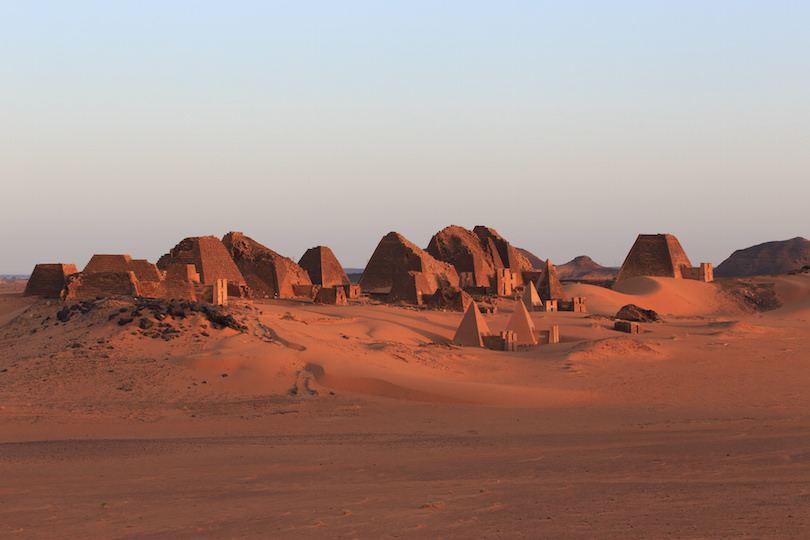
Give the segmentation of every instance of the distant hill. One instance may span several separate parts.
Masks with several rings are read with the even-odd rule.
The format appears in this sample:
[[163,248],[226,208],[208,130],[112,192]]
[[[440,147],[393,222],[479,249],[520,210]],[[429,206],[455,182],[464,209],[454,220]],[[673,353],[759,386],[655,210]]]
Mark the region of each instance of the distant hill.
[[717,266],[714,270],[715,277],[739,277],[783,273],[799,270],[803,267],[810,264],[810,240],[801,237],[797,237],[789,240],[768,242],[736,251],[727,259]]
[[607,280],[614,279],[618,274],[618,269],[601,266],[593,261],[590,257],[582,255],[575,258],[571,261],[556,267],[559,279]]
[[344,270],[352,284],[357,284],[365,268],[344,268]]
[[539,270],[543,268],[545,264],[545,260],[541,259],[532,253],[525,249],[520,248],[516,248],[531,264],[534,270]]

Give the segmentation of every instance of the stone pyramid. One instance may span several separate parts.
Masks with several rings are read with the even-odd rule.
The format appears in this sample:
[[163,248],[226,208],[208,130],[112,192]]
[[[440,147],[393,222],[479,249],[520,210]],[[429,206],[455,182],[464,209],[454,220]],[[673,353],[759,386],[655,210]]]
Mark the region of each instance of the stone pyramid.
[[365,268],[359,282],[360,287],[366,292],[386,294],[390,292],[396,278],[404,273],[411,271],[424,273],[428,284],[428,294],[432,294],[437,288],[448,285],[459,286],[459,278],[456,270],[451,264],[439,261],[429,254],[396,232],[391,232],[382,238]]
[[170,264],[193,264],[200,277],[202,285],[213,285],[217,279],[227,279],[229,284],[246,285],[245,279],[223,243],[216,237],[210,236],[190,237],[183,240],[158,260],[157,267],[161,270],[166,270]]
[[565,294],[561,283],[559,279],[554,265],[547,259],[543,272],[537,281],[537,292],[541,300],[545,301],[552,300],[568,300]]
[[523,302],[516,300],[513,314],[506,327],[506,330],[514,332],[517,345],[533,345],[537,344],[537,340],[535,336],[535,327]]
[[82,271],[82,273],[120,272],[126,272],[130,271],[134,272],[137,279],[142,282],[160,282],[163,278],[157,266],[143,259],[132,259],[130,255],[126,254],[94,254],[88,263]]
[[57,263],[55,264],[36,264],[34,269],[28,280],[24,291],[23,296],[41,296],[51,298],[59,298],[61,293],[67,282],[68,276],[79,272],[74,264],[65,264]]
[[533,282],[529,280],[525,286],[522,298],[522,302],[527,311],[535,311],[538,307],[542,306],[542,301]]
[[660,234],[648,235],[640,234],[628,254],[615,281],[641,276],[656,276],[678,278],[683,278],[682,269],[683,265],[691,269],[691,263],[676,237],[670,234]]
[[485,242],[480,238],[474,232],[455,225],[451,225],[435,234],[431,239],[426,251],[432,256],[438,260],[452,264],[459,273],[472,273],[472,287],[488,287],[492,285],[495,274],[495,269],[502,266],[499,257],[496,264],[493,257],[498,257],[496,248],[487,251]]
[[284,257],[240,232],[230,232],[223,237],[222,243],[230,255],[249,286],[257,296],[291,298],[295,296],[294,285],[311,285],[309,274],[291,259]]
[[478,308],[475,302],[471,302],[456,332],[452,341],[457,344],[467,346],[484,347],[482,336],[491,333]]
[[423,296],[433,294],[429,283],[425,274],[421,272],[409,271],[400,274],[396,276],[388,297],[389,302],[398,300],[415,305],[421,305],[423,302]]
[[331,249],[325,246],[317,246],[307,250],[297,264],[307,272],[313,284],[320,285],[327,288],[337,286],[349,286],[351,283],[344,270],[331,250]]
[[526,257],[507,241],[494,229],[489,227],[479,225],[474,227],[473,231],[481,240],[487,244],[493,244],[503,266],[511,270],[519,275],[524,271],[532,271],[533,267]]

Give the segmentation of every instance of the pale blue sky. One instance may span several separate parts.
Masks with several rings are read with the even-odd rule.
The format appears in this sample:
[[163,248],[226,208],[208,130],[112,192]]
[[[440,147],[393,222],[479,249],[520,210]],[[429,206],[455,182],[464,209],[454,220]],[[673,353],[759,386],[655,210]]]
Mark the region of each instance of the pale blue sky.
[[515,244],[559,264],[585,253],[604,265],[620,265],[638,233],[670,232],[678,237],[693,262],[720,262],[736,249],[771,240],[810,235],[807,214],[810,173],[810,4],[803,2],[690,1],[442,2],[244,2],[0,1],[0,175],[3,199],[0,273],[28,273],[36,262],[73,262],[82,268],[93,253],[124,253],[154,261],[184,237],[241,231],[296,261],[311,245],[330,245],[345,266],[363,266],[384,234],[394,229],[424,248],[433,233],[448,225],[490,225]]

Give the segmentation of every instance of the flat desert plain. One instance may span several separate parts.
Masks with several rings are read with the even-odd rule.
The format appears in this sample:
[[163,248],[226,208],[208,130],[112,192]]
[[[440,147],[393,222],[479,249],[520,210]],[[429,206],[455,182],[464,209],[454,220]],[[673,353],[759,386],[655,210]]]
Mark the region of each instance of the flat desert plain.
[[[63,303],[0,294],[0,537],[15,538],[807,538],[810,523],[810,275],[756,278],[773,283],[782,307],[763,313],[744,312],[727,301],[713,284],[663,278],[633,278],[613,290],[579,284],[566,285],[566,293],[586,297],[589,313],[531,313],[538,330],[560,326],[561,342],[506,353],[449,344],[463,315],[367,302],[338,307],[279,300],[233,303],[228,309],[248,328],[243,332],[217,327],[197,314],[169,320],[175,337],[165,339],[135,323],[119,326],[115,315],[132,309],[131,301],[107,298],[61,322],[56,316]],[[627,302],[657,311],[665,321],[644,325],[645,332],[634,336],[614,331],[612,317]],[[484,318],[495,333],[506,326],[514,301],[500,299],[498,313]]]

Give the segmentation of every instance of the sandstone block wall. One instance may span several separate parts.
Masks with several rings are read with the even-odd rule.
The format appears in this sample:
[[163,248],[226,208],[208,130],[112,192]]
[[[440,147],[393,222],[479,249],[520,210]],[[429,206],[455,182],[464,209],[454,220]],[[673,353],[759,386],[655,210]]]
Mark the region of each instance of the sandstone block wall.
[[319,304],[338,305],[345,305],[347,301],[343,287],[339,286],[333,287],[324,287],[319,289],[315,296],[314,301]]
[[92,300],[100,297],[117,296],[137,296],[141,295],[138,281],[133,272],[103,272],[81,273],[70,276],[61,296],[66,300]]
[[698,281],[709,282],[713,281],[713,268],[711,263],[701,263],[699,267],[687,267],[685,266],[680,269],[684,279],[696,280]]

